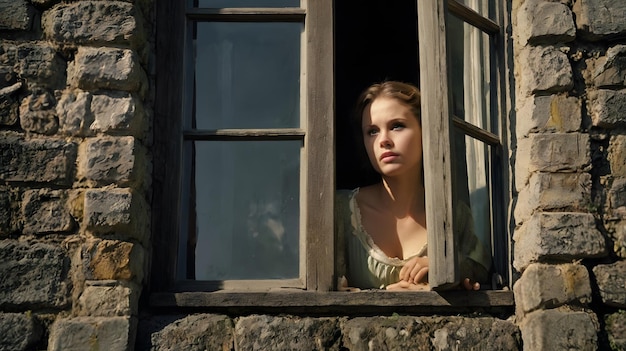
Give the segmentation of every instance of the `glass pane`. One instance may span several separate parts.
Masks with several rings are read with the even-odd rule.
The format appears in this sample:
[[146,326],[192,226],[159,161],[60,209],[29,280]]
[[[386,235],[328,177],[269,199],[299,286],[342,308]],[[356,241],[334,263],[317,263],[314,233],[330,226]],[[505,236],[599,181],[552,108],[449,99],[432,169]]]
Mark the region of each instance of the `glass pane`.
[[[489,149],[488,145],[476,139],[468,137],[457,131],[455,135],[454,145],[455,158],[454,162],[455,182],[453,186],[453,194],[455,213],[455,232],[463,233],[459,238],[459,253],[462,257],[468,257],[480,264],[488,270],[491,264],[492,220],[492,211],[490,189],[491,185],[490,178]],[[472,237],[477,238],[475,246]]]
[[492,16],[490,18],[490,13],[492,13],[495,11],[489,9],[490,5],[493,8],[495,4],[491,1],[487,0],[458,0],[456,1],[475,11],[484,17],[493,19]]
[[267,8],[276,7],[300,7],[300,0],[198,0],[198,7],[205,8],[220,8],[253,7],[269,7]]
[[253,279],[276,279],[297,278],[299,274],[300,178],[300,152],[302,143],[298,141],[250,141],[246,142],[195,142],[195,186],[196,238],[189,238],[196,243],[195,252],[187,252],[195,257],[195,280]]
[[195,120],[187,127],[201,129],[250,128],[298,128],[300,119],[300,37],[303,27],[303,23],[258,23],[202,22],[196,24],[197,30],[195,44]]
[[449,45],[450,63],[449,74],[454,78],[450,80],[450,91],[453,99],[452,114],[476,126],[496,134],[497,129],[495,120],[491,122],[491,102],[494,98],[492,90],[490,71],[491,62],[490,57],[490,37],[478,29],[464,22],[453,16],[448,16],[447,28]]

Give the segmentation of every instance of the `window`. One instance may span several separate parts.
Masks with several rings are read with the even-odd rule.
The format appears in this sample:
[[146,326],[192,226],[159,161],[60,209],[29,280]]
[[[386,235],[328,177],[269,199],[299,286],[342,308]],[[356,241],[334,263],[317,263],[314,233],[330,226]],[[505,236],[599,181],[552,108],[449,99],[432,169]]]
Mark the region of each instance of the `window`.
[[[449,60],[492,59],[501,29],[497,24],[458,2],[435,0],[390,3],[365,1],[357,5],[343,1],[321,0],[188,0],[184,6],[158,1],[158,30],[168,35],[157,35],[157,93],[156,97],[153,220],[154,231],[151,285],[152,291],[328,291],[334,288],[333,196],[337,185],[344,188],[357,175],[349,163],[349,145],[342,122],[360,91],[372,82],[388,79],[422,83],[426,188],[444,189],[444,195],[427,193],[427,205],[438,210],[428,212],[431,284],[442,287],[456,280],[452,211],[454,201],[466,201],[473,209],[479,202],[494,213],[494,202],[501,203],[502,147],[499,129],[500,108],[499,61],[489,61],[465,76],[468,85],[480,77],[480,92],[470,94],[452,84],[448,85]],[[460,55],[454,51],[458,38],[440,30],[458,21],[484,32],[487,51],[477,51],[473,41],[466,45],[464,36]],[[452,168],[453,157],[485,165],[482,173],[473,174],[471,186],[451,179],[469,179],[469,167]],[[503,223],[494,219],[497,213],[478,223],[489,230],[485,238],[494,252],[491,233],[503,233]],[[253,306],[270,302],[231,300],[225,301],[223,295],[211,299],[208,305],[249,304]],[[440,135],[452,135],[456,129],[463,135],[463,143],[454,146]],[[389,26],[402,36],[375,37]],[[473,202],[471,193],[487,189],[487,196]],[[350,305],[346,297],[333,297],[337,304]],[[181,304],[164,298],[156,304]],[[493,8],[484,13],[497,13],[503,9]],[[463,170],[468,177],[456,175]],[[359,56],[367,52],[375,57]],[[358,32],[369,27],[371,32]]]

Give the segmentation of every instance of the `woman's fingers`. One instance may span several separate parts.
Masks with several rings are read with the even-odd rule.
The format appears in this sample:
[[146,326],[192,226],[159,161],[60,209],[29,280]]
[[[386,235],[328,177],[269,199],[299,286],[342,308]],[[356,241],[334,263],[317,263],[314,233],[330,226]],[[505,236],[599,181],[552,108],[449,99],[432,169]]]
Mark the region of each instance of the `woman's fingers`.
[[463,281],[463,286],[465,290],[480,290],[480,283],[476,282],[472,283],[470,279],[469,278],[465,278]]

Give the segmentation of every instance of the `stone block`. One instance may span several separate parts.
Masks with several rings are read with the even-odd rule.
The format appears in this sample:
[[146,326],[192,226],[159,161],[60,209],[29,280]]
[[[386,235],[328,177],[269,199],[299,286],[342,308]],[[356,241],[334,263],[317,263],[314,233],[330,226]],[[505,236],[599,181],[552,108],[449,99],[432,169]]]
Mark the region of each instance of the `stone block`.
[[35,348],[35,344],[41,339],[43,332],[42,327],[35,320],[32,314],[28,313],[24,314],[20,313],[4,313],[0,312],[0,335],[3,335],[0,339],[0,350],[11,350],[15,351],[30,350]]
[[521,45],[547,43],[560,43],[572,41],[576,38],[576,30],[571,10],[566,5],[556,2],[551,2],[540,0],[528,0],[517,10],[517,19],[516,32]]
[[626,219],[618,221],[614,221],[607,223],[607,227],[609,230],[609,234],[612,240],[613,244],[613,250],[617,256],[623,259],[626,259]]
[[516,187],[517,191],[521,191],[528,182],[530,175],[534,172],[573,172],[586,170],[591,162],[589,136],[581,133],[553,133],[549,134],[530,134],[528,138],[518,139],[518,144],[516,153],[515,174]]
[[587,210],[591,201],[591,175],[588,173],[545,173],[539,172],[531,175],[528,185],[519,192],[514,212],[515,221],[518,226],[528,220],[536,211],[583,212]]
[[588,61],[589,70],[587,71],[589,83],[599,88],[603,88],[622,87],[626,85],[626,45],[616,45],[616,46],[609,48],[604,56],[596,59],[592,59]]
[[547,309],[561,306],[565,304],[587,304],[591,302],[592,296],[589,274],[586,268],[579,264],[561,264],[557,265],[539,264],[531,264],[526,269],[519,280],[517,280],[514,286],[515,299],[518,316],[522,317],[525,314],[538,309]]
[[142,145],[133,137],[129,136],[123,137],[110,137],[88,138],[80,149],[78,173],[78,178],[87,180],[98,186],[113,184],[120,186],[127,186],[139,184],[147,177],[148,170],[145,167],[145,158],[146,152]]
[[93,134],[89,129],[94,120],[94,117],[91,110],[91,106],[92,94],[76,89],[63,91],[56,108],[56,112],[59,119],[60,130],[63,134],[73,136],[89,136]]
[[106,47],[79,47],[75,56],[75,60],[68,65],[68,85],[85,90],[96,90],[100,89],[125,91],[134,92],[139,91],[142,93],[146,86],[147,79],[146,75],[138,61],[138,57],[134,51],[126,49],[121,49]]
[[84,223],[88,229],[95,233],[123,235],[127,238],[134,238],[140,241],[144,240],[147,236],[149,216],[147,210],[147,204],[140,196],[128,188],[116,188],[112,189],[93,189],[85,191],[84,214]]
[[520,80],[521,94],[526,95],[541,93],[554,93],[570,91],[573,87],[573,71],[567,55],[557,47],[551,46],[528,46],[522,49],[516,62],[519,64],[519,73],[516,77]]
[[81,2],[61,3],[56,5],[42,14],[42,25],[45,36],[53,41],[70,44],[88,44],[94,46],[101,45],[124,44],[136,47],[145,43],[145,37],[141,18],[133,3],[120,1],[79,1]]
[[142,129],[143,119],[143,111],[142,106],[139,100],[131,94],[124,92],[116,92],[112,91],[93,95],[91,109],[95,119],[91,127],[93,131],[106,133],[115,132],[124,132],[127,134],[137,135],[137,132]]
[[139,244],[114,240],[90,240],[83,248],[83,265],[88,268],[85,274],[85,278],[91,280],[119,280],[141,282],[144,275],[144,259],[145,255],[144,250]]
[[580,31],[582,37],[588,40],[601,40],[626,35],[626,21],[623,20],[626,18],[626,2],[613,0],[578,0],[574,2],[573,8],[576,18],[576,23],[577,27]]
[[596,316],[582,311],[574,311],[563,308],[546,310],[536,311],[526,316],[523,321],[519,324],[521,331],[525,351],[564,350],[596,351],[598,340],[597,336],[598,322]]
[[11,78],[7,79],[7,83],[4,87],[2,77],[6,77],[13,73],[5,73],[6,71],[2,69],[4,67],[0,65],[0,125],[5,125],[10,126],[15,125],[18,119],[19,98],[18,93],[22,86],[22,82],[16,82]]
[[626,177],[620,177],[614,179],[608,191],[607,199],[609,208],[615,210],[622,208],[626,208]]
[[592,214],[586,213],[556,212],[550,213],[536,213],[520,227],[516,229],[513,238],[515,242],[514,249],[514,267],[522,273],[531,263],[552,260],[568,261],[585,258],[602,257],[607,256],[605,239],[596,227],[595,220]]
[[626,308],[626,261],[623,260],[610,264],[599,265],[593,268],[593,272],[596,278],[602,300],[604,304],[620,308]]
[[350,319],[342,323],[343,346],[350,350],[473,350],[521,350],[519,331],[514,323],[493,318],[481,317],[470,318],[458,317],[425,317],[393,316],[391,317],[359,317]]
[[622,125],[626,125],[626,89],[618,90],[618,91],[602,89],[603,90],[591,90],[588,95],[589,97],[589,112],[593,125],[604,128],[614,128]]
[[54,135],[58,130],[59,124],[55,109],[56,104],[56,100],[52,94],[46,91],[39,91],[29,95],[23,99],[20,108],[20,125],[25,131],[48,135]]
[[67,205],[67,196],[65,192],[60,190],[40,189],[35,190],[28,190],[24,192],[22,206],[22,215],[24,223],[23,228],[23,234],[30,234],[66,233],[74,229],[76,226],[75,222],[71,215]]
[[21,134],[10,132],[2,132],[0,136],[0,179],[9,182],[26,182],[49,183],[61,185],[71,185],[73,181],[74,169],[78,147],[72,142],[60,139],[27,139]]
[[517,111],[516,133],[518,138],[528,136],[529,133],[546,132],[557,132],[561,133],[572,132],[580,130],[581,123],[582,119],[580,99],[563,95],[551,95],[547,96],[530,96],[520,103],[521,107]]
[[104,317],[127,316],[136,316],[138,312],[138,302],[141,289],[139,285],[122,281],[94,280],[96,281],[86,281],[86,286],[78,300],[77,309],[77,315],[81,316]]
[[60,57],[55,48],[48,43],[44,42],[35,42],[33,43],[26,43],[18,45],[16,49],[16,70],[19,74],[19,76],[25,79],[30,83],[34,82],[38,85],[50,88],[63,88],[66,84],[66,62]]
[[4,309],[13,308],[27,309],[36,308],[66,308],[70,303],[69,296],[71,288],[68,278],[69,260],[65,251],[61,247],[43,243],[28,244],[11,240],[2,240],[0,244],[0,271],[2,275],[0,282],[0,308]]
[[[234,344],[234,328],[233,321],[228,317],[223,315],[201,314],[193,314],[170,322],[150,334],[150,340],[145,340],[144,344],[149,344],[149,349],[153,351],[180,350],[196,351],[211,350],[233,350]],[[251,349],[248,344],[244,349]]]
[[53,351],[105,350],[110,351],[123,351],[132,350],[134,345],[134,336],[136,328],[136,322],[133,318],[127,317],[79,317],[68,319],[57,319],[51,327],[48,343],[48,350]]
[[613,350],[626,350],[626,311],[622,310],[612,314],[607,315],[605,318],[605,328],[609,341],[609,343]]
[[607,158],[610,164],[611,172],[612,176],[617,177],[626,177],[626,135],[613,135],[610,139]]
[[0,11],[3,15],[0,18],[0,31],[5,30],[21,30],[26,31],[31,29],[33,20],[35,13],[34,8],[25,0],[0,0]]
[[236,321],[234,330],[235,338],[235,349],[274,350],[286,349],[305,350],[340,350],[340,337],[337,326],[337,318],[309,318],[287,317],[274,317],[262,315],[254,315],[240,318]]

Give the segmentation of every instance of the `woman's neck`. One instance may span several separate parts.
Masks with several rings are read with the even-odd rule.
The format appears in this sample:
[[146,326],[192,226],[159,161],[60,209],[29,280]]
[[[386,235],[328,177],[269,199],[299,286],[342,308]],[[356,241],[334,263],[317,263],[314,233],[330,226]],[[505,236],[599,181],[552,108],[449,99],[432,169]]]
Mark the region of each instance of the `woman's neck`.
[[402,218],[409,215],[416,215],[425,211],[424,197],[425,199],[423,184],[420,171],[417,176],[403,177],[383,177],[382,180],[379,194],[381,203],[388,207],[397,218]]

